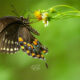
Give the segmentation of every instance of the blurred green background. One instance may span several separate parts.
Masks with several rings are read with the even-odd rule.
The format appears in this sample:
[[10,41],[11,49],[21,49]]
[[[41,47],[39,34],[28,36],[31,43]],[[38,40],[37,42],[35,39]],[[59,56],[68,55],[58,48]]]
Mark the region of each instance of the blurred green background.
[[[48,27],[46,28],[44,28],[44,26],[42,22],[36,23],[35,22],[32,26],[40,32],[40,36],[38,37],[37,37],[44,45],[48,47],[49,51],[47,55],[44,56],[47,58],[47,62],[48,62],[49,67],[47,70],[44,64],[44,61],[36,59],[34,59],[25,54],[24,52],[20,51],[15,54],[0,54],[0,80],[80,80],[80,18],[71,18],[69,19],[63,19],[56,21],[55,20],[50,22]],[[22,16],[24,15],[22,15],[26,10],[30,10],[33,11],[39,9],[47,9],[53,6],[61,4],[64,4],[72,6],[78,9],[80,9],[80,0],[0,0],[0,17],[7,16],[16,16],[10,11],[12,11],[11,4],[15,4],[14,5],[18,13]]]

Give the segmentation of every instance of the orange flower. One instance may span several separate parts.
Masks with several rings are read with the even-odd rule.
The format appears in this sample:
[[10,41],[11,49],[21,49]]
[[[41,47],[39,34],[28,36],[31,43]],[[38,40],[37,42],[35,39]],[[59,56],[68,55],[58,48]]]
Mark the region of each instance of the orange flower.
[[42,15],[40,11],[40,10],[34,12],[35,17],[39,20],[42,20]]

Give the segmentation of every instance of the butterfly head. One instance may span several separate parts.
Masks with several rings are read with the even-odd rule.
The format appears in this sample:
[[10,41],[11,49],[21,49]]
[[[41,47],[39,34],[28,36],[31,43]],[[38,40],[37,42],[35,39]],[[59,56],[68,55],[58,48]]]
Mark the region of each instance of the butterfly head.
[[29,24],[30,22],[29,21],[29,17],[27,18],[25,18],[21,16],[20,19],[24,24]]

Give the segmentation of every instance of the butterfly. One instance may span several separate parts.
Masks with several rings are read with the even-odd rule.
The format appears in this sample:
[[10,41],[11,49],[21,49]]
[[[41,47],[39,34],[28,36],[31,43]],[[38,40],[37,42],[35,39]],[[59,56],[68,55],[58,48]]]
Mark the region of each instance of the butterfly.
[[26,53],[26,54],[35,58],[44,59],[42,60],[46,59],[44,57],[44,53],[45,55],[48,51],[48,49],[42,45],[40,41],[38,41],[38,39],[34,37],[34,35],[32,34],[39,35],[39,34],[36,30],[31,27],[29,20],[29,18],[25,18],[21,17],[17,18],[19,17],[9,16],[4,17],[0,18],[0,53],[15,53],[21,49],[22,49],[22,51]]

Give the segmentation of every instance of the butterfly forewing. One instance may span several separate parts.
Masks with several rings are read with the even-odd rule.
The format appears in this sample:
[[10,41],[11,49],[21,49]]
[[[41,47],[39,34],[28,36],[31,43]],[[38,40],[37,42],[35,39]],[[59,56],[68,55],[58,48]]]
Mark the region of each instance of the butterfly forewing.
[[0,52],[5,53],[14,53],[20,49],[18,42],[18,34],[19,24],[15,23],[13,24],[11,24],[7,25],[7,28],[4,28],[2,32],[0,34]]
[[8,28],[8,25],[17,21],[19,21],[19,19],[17,17],[9,16],[7,17],[0,18],[0,32],[2,32],[7,26]]

